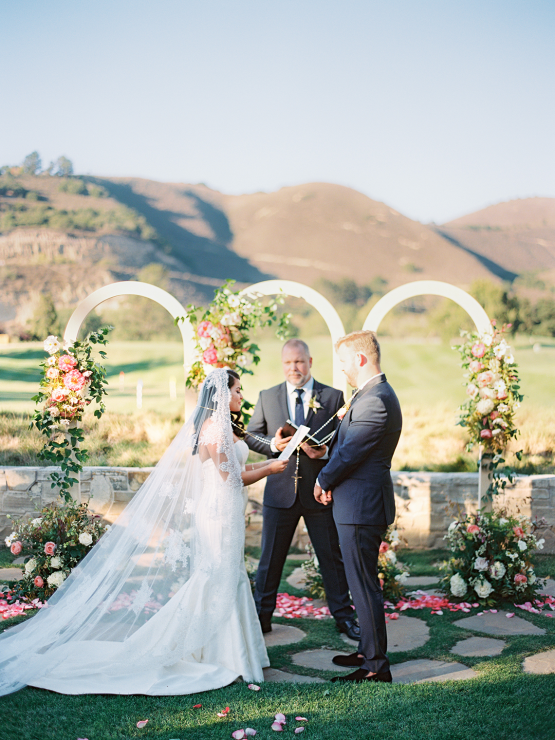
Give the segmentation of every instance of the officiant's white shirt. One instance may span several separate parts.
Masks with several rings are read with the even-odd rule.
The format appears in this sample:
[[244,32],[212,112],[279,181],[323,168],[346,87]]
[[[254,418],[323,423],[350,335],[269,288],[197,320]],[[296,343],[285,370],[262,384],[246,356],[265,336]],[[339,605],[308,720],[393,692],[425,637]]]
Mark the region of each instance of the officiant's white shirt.
[[[297,396],[297,387],[292,384],[288,381],[286,381],[287,402],[288,406],[289,418],[294,424],[295,421],[295,411]],[[304,411],[305,422],[310,409],[309,403],[312,396],[314,384],[314,379],[312,376],[302,388],[303,392],[302,399]],[[275,445],[275,437],[272,438],[270,447],[273,453],[280,452]],[[327,450],[325,454],[321,459],[327,459],[328,455]]]

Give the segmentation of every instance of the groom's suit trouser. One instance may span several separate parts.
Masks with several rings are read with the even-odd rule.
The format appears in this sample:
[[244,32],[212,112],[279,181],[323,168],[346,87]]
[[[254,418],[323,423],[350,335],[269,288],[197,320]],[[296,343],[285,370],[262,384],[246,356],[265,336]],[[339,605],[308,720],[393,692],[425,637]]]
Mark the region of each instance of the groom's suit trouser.
[[337,524],[340,544],[347,579],[360,626],[361,636],[359,644],[359,653],[366,657],[362,667],[370,672],[379,673],[389,671],[389,661],[387,657],[387,640],[383,596],[378,577],[378,561],[379,549],[386,527],[380,526],[345,524]]
[[298,497],[293,506],[287,509],[263,506],[262,553],[256,576],[255,601],[258,614],[271,616],[276,606],[276,598],[283,569],[289,548],[300,517],[304,518],[310,538],[318,559],[331,614],[338,622],[354,618],[347,582],[342,564],[337,531],[330,508],[309,509],[303,506]]

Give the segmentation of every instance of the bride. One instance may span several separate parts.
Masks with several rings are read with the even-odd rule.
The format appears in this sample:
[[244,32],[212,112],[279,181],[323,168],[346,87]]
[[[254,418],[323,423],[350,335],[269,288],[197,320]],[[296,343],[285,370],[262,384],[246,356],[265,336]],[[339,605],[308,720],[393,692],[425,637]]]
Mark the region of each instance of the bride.
[[47,606],[28,621],[10,629],[0,636],[0,694],[10,693],[28,685],[67,694],[111,693],[116,694],[181,695],[223,687],[240,676],[246,681],[261,682],[269,662],[244,563],[244,512],[247,499],[243,486],[284,470],[288,462],[275,460],[245,466],[248,451],[240,418],[242,396],[239,376],[230,369],[216,369],[209,374],[203,386],[196,409],[123,513],[50,599]]

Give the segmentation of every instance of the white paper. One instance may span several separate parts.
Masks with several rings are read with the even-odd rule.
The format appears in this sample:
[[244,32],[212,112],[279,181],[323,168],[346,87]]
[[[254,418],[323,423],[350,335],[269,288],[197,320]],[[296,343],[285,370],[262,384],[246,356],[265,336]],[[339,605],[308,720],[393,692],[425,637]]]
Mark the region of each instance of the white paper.
[[281,453],[278,458],[280,460],[288,460],[302,441],[309,431],[310,428],[307,426],[301,425],[296,432],[286,447]]

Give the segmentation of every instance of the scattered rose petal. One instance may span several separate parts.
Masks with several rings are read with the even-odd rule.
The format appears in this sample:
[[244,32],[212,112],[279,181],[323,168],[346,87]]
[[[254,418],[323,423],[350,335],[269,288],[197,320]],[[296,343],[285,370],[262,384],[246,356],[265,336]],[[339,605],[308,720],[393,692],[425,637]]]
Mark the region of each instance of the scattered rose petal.
[[297,721],[308,721],[307,718],[299,716],[298,716],[294,719]]
[[136,723],[137,728],[141,729],[145,727],[149,720],[148,719],[146,720],[140,721]]
[[299,726],[301,727],[297,727],[294,731],[294,734],[298,734],[304,731],[305,729],[305,727],[303,726]]
[[193,709],[201,708],[202,706],[202,704],[195,704],[197,705],[193,705]]
[[496,613],[499,611],[496,609],[490,609],[490,612],[495,614]]
[[242,739],[246,737],[245,731],[243,729],[239,729],[239,730],[234,731],[231,736],[236,740],[244,740]]
[[279,723],[284,724],[286,723],[286,718],[284,714],[280,713],[279,713],[275,715],[275,721]]
[[245,731],[245,735],[248,736],[254,736],[258,733],[257,732],[255,729],[251,728],[246,728]]
[[230,711],[230,707],[226,707],[223,711],[217,714],[218,717],[222,718],[227,716]]
[[249,684],[248,687],[250,689],[254,691],[260,691],[261,687],[257,685],[253,684]]
[[507,613],[506,616],[507,618],[511,618],[515,616],[515,614],[513,613]]
[[271,729],[275,731],[282,731],[283,729],[283,727],[281,723],[279,722],[275,722],[271,725]]

